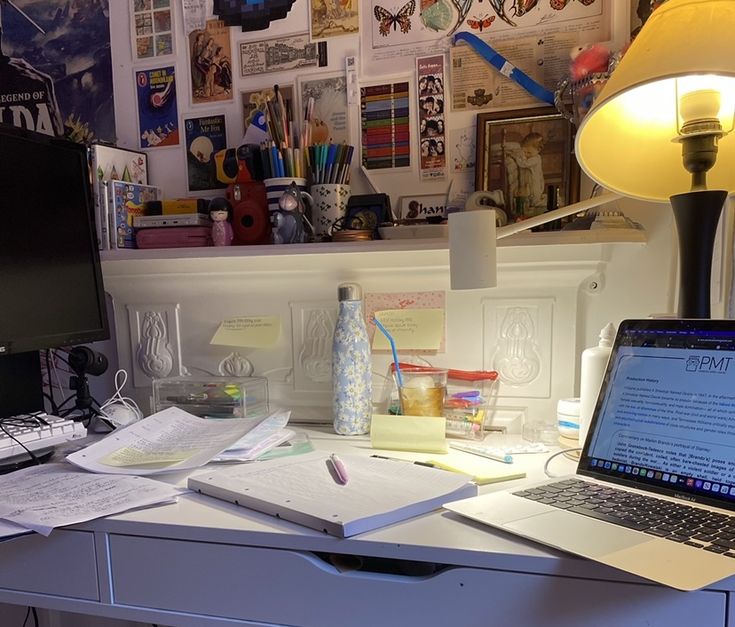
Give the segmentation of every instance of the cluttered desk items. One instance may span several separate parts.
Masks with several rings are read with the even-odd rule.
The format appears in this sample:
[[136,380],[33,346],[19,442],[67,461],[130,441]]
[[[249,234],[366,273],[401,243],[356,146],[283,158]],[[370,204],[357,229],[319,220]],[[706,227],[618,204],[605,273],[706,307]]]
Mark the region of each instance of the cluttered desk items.
[[478,495],[477,487],[468,476],[419,465],[381,458],[369,458],[353,455],[340,455],[339,460],[347,479],[336,477],[330,454],[321,450],[292,457],[272,460],[267,463],[239,465],[201,473],[189,478],[188,487],[192,490],[339,537],[347,537],[375,529],[435,510],[445,501]]
[[467,518],[560,549],[681,590],[695,590],[735,574],[735,477],[732,472],[735,434],[730,424],[732,397],[731,366],[735,357],[734,320],[648,320],[624,320],[619,327],[575,477],[517,489],[512,489],[445,504],[445,508]]

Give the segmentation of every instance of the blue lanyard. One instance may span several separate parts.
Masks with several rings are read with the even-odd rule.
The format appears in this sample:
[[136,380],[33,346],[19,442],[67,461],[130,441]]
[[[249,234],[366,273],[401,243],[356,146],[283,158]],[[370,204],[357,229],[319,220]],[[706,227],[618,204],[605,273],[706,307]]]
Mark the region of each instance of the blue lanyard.
[[454,35],[454,43],[460,40],[466,41],[474,50],[503,75],[513,80],[536,98],[549,104],[554,105],[554,94],[538,83],[522,71],[509,62],[504,57],[476,35],[466,32],[460,32]]

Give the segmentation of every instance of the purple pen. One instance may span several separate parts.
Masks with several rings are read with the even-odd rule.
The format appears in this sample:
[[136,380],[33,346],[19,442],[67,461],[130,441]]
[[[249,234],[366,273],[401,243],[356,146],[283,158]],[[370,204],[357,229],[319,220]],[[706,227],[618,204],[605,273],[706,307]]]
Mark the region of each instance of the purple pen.
[[480,390],[470,390],[472,391],[459,392],[452,394],[452,398],[461,398],[468,399],[475,398],[480,396]]
[[344,464],[334,453],[329,456],[329,461],[331,464],[335,474],[337,482],[345,486],[348,482],[348,474],[346,468]]

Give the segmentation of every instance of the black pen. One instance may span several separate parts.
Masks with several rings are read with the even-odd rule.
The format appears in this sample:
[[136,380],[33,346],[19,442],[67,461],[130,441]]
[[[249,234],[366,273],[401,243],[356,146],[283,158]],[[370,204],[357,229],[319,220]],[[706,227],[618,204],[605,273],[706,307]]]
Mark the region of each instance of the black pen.
[[370,456],[373,458],[384,459],[388,460],[404,462],[433,468],[437,468],[437,466],[431,462],[408,460],[409,459],[396,458],[385,456],[375,454]]

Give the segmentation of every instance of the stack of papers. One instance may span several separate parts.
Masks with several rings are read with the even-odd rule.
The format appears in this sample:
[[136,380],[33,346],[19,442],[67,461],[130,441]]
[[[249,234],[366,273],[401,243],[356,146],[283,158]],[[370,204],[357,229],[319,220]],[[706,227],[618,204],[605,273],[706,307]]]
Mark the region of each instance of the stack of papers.
[[52,463],[22,469],[0,477],[0,537],[8,537],[32,531],[48,536],[55,527],[78,523],[132,509],[173,502],[177,496],[186,490],[160,482],[136,476],[118,476],[90,474],[63,463]]
[[185,471],[200,467],[230,447],[258,425],[262,419],[203,419],[175,407],[170,407],[126,427],[115,431],[100,441],[67,456],[68,461],[86,470],[94,472],[112,474],[150,475],[178,471]]

